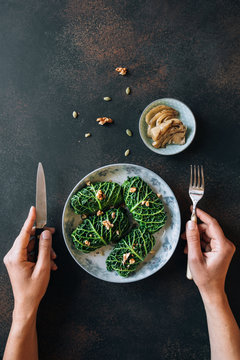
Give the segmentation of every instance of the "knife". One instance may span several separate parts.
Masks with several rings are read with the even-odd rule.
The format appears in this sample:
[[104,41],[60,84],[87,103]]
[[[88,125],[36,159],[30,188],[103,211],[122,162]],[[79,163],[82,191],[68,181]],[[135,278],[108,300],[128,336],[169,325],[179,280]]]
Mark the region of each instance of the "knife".
[[43,167],[41,162],[39,162],[37,171],[36,186],[36,220],[35,241],[35,245],[34,249],[35,255],[35,259],[37,259],[38,251],[39,237],[43,229],[47,222],[47,205],[46,192],[46,188],[45,177]]

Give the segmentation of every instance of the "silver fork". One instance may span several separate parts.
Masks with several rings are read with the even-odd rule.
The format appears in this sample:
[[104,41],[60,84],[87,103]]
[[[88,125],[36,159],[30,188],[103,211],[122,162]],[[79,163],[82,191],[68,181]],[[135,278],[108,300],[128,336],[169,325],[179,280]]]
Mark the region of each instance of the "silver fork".
[[[193,208],[191,216],[191,220],[197,223],[196,208],[197,204],[204,194],[204,179],[203,166],[201,166],[201,170],[199,164],[196,168],[195,164],[194,166],[190,165],[190,178],[189,191],[189,195],[193,203]],[[189,266],[189,264],[187,264],[187,270],[186,277],[190,280],[192,280],[192,275]]]

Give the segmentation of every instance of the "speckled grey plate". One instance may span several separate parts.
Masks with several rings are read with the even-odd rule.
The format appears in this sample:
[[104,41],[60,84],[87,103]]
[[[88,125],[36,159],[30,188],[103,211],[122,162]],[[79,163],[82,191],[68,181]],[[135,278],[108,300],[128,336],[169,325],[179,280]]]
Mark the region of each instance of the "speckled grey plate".
[[[179,207],[176,198],[171,190],[164,180],[152,171],[140,166],[131,164],[113,164],[105,166],[93,171],[83,178],[74,188],[71,192],[65,204],[62,217],[62,229],[65,242],[70,253],[76,262],[86,271],[97,278],[107,281],[117,283],[124,283],[137,281],[145,278],[156,272],[165,265],[172,255],[177,245],[179,238],[181,224]],[[107,181],[111,180],[120,184],[126,180],[128,176],[140,176],[144,181],[150,185],[154,192],[162,194],[162,199],[168,219],[164,228],[155,233],[156,243],[153,249],[154,253],[149,254],[145,259],[136,272],[127,278],[123,278],[114,272],[108,272],[106,269],[105,260],[113,247],[112,245],[106,246],[100,249],[100,254],[93,252],[86,254],[82,253],[75,248],[71,239],[71,232],[81,221],[80,215],[76,215],[73,211],[70,205],[70,200],[73,194],[84,186],[89,179],[92,182],[103,181]]]
[[[139,123],[139,129],[140,135],[145,145],[151,150],[159,154],[164,155],[173,155],[183,151],[190,145],[194,138],[196,131],[196,122],[193,114],[189,108],[185,104],[178,100],[170,98],[159,99],[154,101],[147,106],[143,111],[140,118]],[[186,143],[183,145],[177,145],[171,144],[166,146],[166,148],[160,148],[158,149],[152,146],[152,139],[147,136],[147,128],[148,126],[145,120],[146,114],[154,107],[159,105],[165,105],[169,106],[173,108],[179,112],[179,118],[187,128],[186,137]]]

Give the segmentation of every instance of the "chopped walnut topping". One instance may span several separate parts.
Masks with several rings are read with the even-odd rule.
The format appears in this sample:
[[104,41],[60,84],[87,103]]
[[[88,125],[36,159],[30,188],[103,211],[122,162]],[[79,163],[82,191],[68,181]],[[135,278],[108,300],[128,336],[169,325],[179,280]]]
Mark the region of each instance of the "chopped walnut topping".
[[104,196],[104,193],[103,195],[102,190],[98,190],[96,195],[97,197],[100,201],[103,200]]
[[114,213],[113,211],[111,215],[112,219],[115,219],[116,215],[115,211]]
[[87,240],[84,241],[85,245],[90,246],[90,242]]
[[98,210],[97,215],[98,216],[99,216],[103,215],[104,212],[100,210]]
[[130,263],[131,265],[135,263],[135,259],[133,258],[132,257],[129,261],[129,265]]
[[111,118],[105,117],[100,117],[102,118],[97,118],[96,121],[100,124],[98,125],[103,125],[107,123],[113,123],[113,120]]
[[122,264],[124,265],[128,258],[131,254],[132,253],[127,253],[123,254],[123,259]]
[[86,214],[82,214],[81,217],[83,220],[87,218],[87,215]]
[[157,197],[160,198],[161,198],[162,195],[159,193],[157,193]]
[[114,224],[111,224],[109,220],[104,220],[102,223],[107,229],[108,230],[114,226]]
[[92,234],[89,234],[90,237],[92,237]]
[[117,231],[116,229],[116,234],[119,235],[120,234],[118,229]]
[[118,66],[115,70],[121,75],[124,75],[122,76],[126,75],[127,71],[127,68],[119,67]]
[[87,186],[90,186],[91,184],[90,180],[89,179],[86,183]]
[[148,208],[149,206],[149,201],[146,201],[145,204]]
[[129,193],[133,193],[136,192],[137,188],[136,190],[136,187],[131,187],[129,191],[131,192]]
[[143,205],[147,202],[145,201],[143,201],[142,200],[141,205]]

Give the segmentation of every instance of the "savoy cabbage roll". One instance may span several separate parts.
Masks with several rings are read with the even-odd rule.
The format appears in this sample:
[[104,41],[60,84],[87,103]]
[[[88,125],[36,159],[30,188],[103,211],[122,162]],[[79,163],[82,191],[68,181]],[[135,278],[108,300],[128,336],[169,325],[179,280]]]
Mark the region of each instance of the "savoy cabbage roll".
[[89,181],[89,185],[83,188],[74,195],[72,196],[71,201],[71,205],[74,210],[75,214],[80,214],[91,215],[95,213],[99,210],[103,210],[107,209],[111,207],[116,207],[122,203],[123,203],[123,199],[122,190],[120,185],[114,182],[98,182],[92,185]]
[[124,182],[122,186],[123,190],[123,194],[125,203],[129,210],[132,214],[133,218],[138,222],[140,226],[146,229],[151,233],[154,233],[164,226],[166,222],[166,215],[163,204],[158,195],[153,192],[149,185],[144,182],[139,176],[133,176],[135,177],[130,177]]
[[152,249],[155,244],[155,238],[146,229],[142,228],[136,228],[132,230],[121,240],[117,244],[111,252],[106,260],[107,271],[116,271],[119,275],[123,277],[127,277],[136,270],[138,266]]
[[85,253],[88,253],[108,244],[111,242],[118,242],[127,231],[129,227],[129,221],[127,213],[125,209],[121,208],[115,209],[114,208],[104,212],[99,209],[97,215],[90,216],[83,221],[71,234],[74,246],[79,250]]

